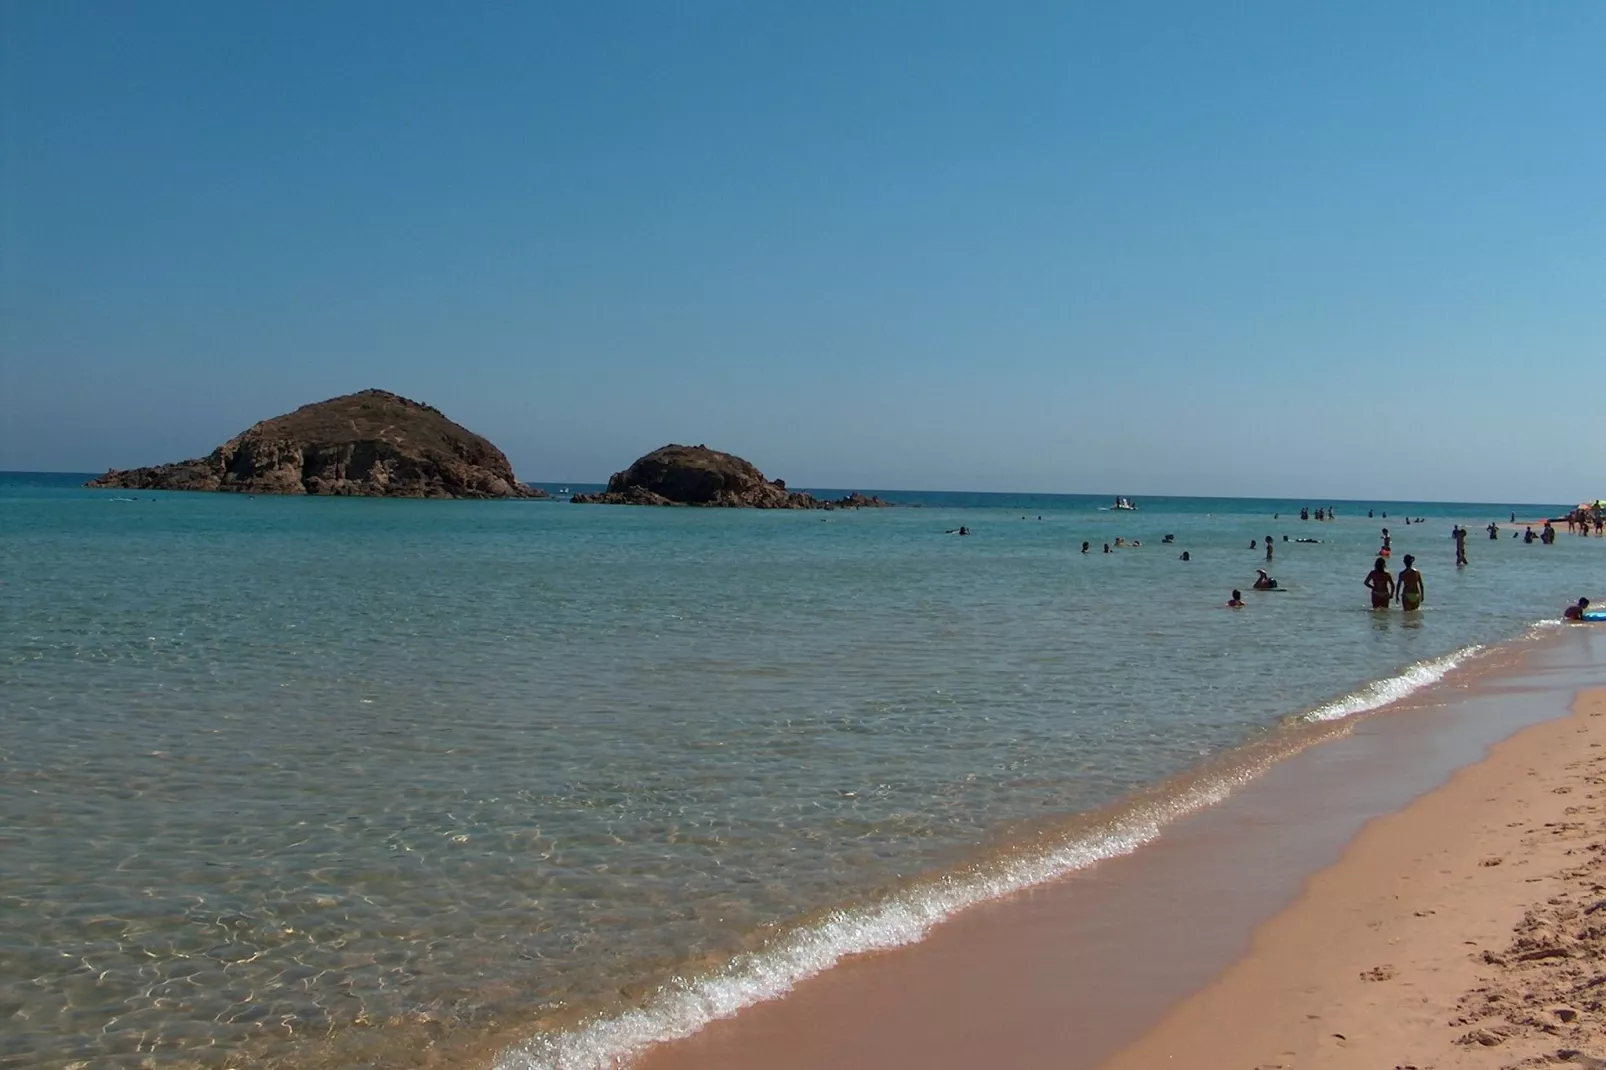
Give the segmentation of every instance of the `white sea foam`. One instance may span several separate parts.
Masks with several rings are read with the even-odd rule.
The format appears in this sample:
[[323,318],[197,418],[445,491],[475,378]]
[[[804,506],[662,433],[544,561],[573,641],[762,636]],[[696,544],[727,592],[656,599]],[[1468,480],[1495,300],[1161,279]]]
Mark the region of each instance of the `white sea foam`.
[[1398,674],[1375,682],[1323,705],[1304,715],[1303,719],[1312,722],[1333,721],[1378,709],[1401,699],[1444,678],[1447,674],[1484,649],[1482,645],[1470,645],[1443,656],[1414,663]]
[[[1165,826],[1185,814],[1213,805],[1264,769],[1264,763],[1227,778],[1198,783],[1172,799],[1127,813],[1099,834],[1081,837],[1047,850],[998,863],[983,871],[950,875],[910,889],[879,904],[835,911],[818,923],[794,931],[762,951],[741,955],[716,974],[673,980],[640,1007],[594,1019],[573,1030],[537,1037],[502,1053],[495,1070],[619,1070],[653,1044],[685,1037],[750,1005],[779,998],[804,979],[826,971],[847,955],[917,943],[933,926],[964,909],[1131,852],[1158,837]],[[1485,648],[1473,644],[1438,658],[1425,660],[1320,707],[1304,716],[1310,722],[1331,721],[1375,710],[1433,684]]]
[[715,1020],[731,1016],[744,1007],[780,997],[800,981],[827,970],[847,955],[917,943],[935,924],[972,905],[1042,883],[1106,859],[1128,854],[1157,837],[1164,826],[1183,814],[1217,803],[1228,795],[1237,780],[1202,784],[1163,804],[1129,814],[1102,833],[998,864],[984,872],[949,875],[870,906],[835,911],[815,925],[797,930],[763,951],[739,956],[718,974],[670,982],[643,1006],[613,1016],[597,1018],[572,1031],[536,1038],[502,1054],[496,1070],[609,1070],[626,1065],[649,1045],[690,1035]]

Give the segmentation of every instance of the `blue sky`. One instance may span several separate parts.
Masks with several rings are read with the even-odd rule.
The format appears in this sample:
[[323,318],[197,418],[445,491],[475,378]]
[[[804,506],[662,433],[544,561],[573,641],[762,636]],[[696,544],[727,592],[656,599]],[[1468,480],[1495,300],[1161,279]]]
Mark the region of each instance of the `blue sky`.
[[1606,493],[1606,3],[1386,3],[734,2],[634,3],[0,3],[0,469],[95,470],[198,456],[251,423],[309,401],[377,385],[429,402],[501,445],[526,480],[597,480],[665,441],[704,442],[741,454],[797,486],[1564,501]]

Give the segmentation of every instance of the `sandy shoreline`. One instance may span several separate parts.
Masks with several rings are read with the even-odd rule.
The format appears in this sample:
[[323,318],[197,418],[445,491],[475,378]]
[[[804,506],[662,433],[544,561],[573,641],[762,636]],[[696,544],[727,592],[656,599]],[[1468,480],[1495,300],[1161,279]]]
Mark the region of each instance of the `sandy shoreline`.
[[1377,819],[1352,843],[1338,863],[1313,877],[1297,902],[1257,930],[1251,952],[1208,987],[1187,1000],[1136,1043],[1102,1065],[1107,1070],[1186,1066],[1196,1070],[1301,1067],[1503,1067],[1606,1060],[1606,895],[1606,827],[1601,796],[1606,782],[1606,689],[1580,693],[1572,717],[1527,728],[1403,811]]
[[1599,1013],[1586,999],[1505,1017],[1473,991],[1517,988],[1506,972],[1577,963],[1558,956],[1521,960],[1512,932],[1530,906],[1565,912],[1581,892],[1562,899],[1571,850],[1590,855],[1594,778],[1606,770],[1606,692],[1591,692],[1569,716],[1578,693],[1601,682],[1599,637],[1572,629],[1509,664],[1500,661],[1382,716],[1359,719],[1351,733],[1280,762],[1220,804],[1182,819],[1154,844],[1061,880],[962,912],[913,946],[850,958],[796,986],[784,999],[751,1006],[682,1040],[654,1046],[635,1064],[641,1070],[851,1070],[910,1065],[929,1070],[1054,1066],[1062,1070],[1132,1070],[1160,1065],[1224,1068],[1508,1066],[1528,1057],[1574,1047],[1596,1056]]

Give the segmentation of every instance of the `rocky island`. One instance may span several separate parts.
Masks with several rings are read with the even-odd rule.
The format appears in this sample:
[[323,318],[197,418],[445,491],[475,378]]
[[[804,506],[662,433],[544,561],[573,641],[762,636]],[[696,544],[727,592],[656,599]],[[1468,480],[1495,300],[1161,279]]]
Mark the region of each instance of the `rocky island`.
[[783,480],[767,480],[760,470],[742,458],[706,447],[669,444],[638,459],[627,470],[613,474],[604,493],[575,495],[570,501],[583,504],[615,504],[672,506],[735,507],[774,509],[821,509],[883,507],[891,504],[877,497],[869,497],[856,492],[840,499],[820,500],[805,492],[788,491]]
[[129,489],[242,492],[256,494],[306,494],[433,498],[545,498],[545,492],[519,484],[505,455],[486,439],[449,420],[439,410],[383,390],[370,389],[302,407],[290,413],[257,423],[202,458],[150,467],[110,471],[86,486]]

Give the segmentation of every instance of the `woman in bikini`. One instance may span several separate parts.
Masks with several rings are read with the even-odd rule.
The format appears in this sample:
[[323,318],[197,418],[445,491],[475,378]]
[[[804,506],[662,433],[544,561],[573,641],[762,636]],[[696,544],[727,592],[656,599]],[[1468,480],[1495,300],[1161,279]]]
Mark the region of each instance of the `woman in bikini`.
[[1380,557],[1376,561],[1373,569],[1362,582],[1371,592],[1371,603],[1373,609],[1388,609],[1394,594],[1394,581],[1387,569],[1385,559]]
[[1396,590],[1403,609],[1409,612],[1419,609],[1425,597],[1425,585],[1422,574],[1414,568],[1414,556],[1407,554],[1404,558],[1404,567],[1399,574],[1396,581]]

